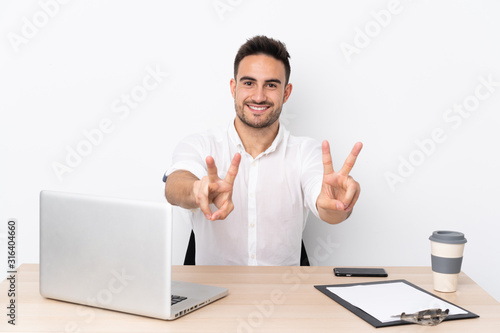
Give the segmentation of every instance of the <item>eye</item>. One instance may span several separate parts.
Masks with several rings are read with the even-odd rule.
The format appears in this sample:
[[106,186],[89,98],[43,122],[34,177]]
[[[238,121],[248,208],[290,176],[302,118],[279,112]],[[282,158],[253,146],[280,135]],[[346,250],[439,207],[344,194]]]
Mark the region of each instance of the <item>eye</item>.
[[269,83],[268,86],[270,88],[277,88],[277,85],[273,83]]
[[248,86],[252,86],[253,82],[251,81],[245,81],[244,80],[243,85]]

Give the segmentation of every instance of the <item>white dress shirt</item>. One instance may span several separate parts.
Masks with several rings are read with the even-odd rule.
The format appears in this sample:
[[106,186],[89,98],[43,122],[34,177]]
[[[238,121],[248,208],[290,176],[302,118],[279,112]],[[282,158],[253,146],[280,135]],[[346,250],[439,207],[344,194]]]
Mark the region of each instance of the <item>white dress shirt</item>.
[[[224,179],[233,157],[238,151],[242,157],[234,184],[232,197],[234,209],[225,220],[208,221],[200,209],[192,210],[190,214],[193,228],[196,238],[196,264],[203,265],[300,265],[300,258],[302,234],[309,210],[319,217],[316,205],[316,201],[321,189],[323,171],[321,143],[309,138],[292,136],[281,123],[278,134],[270,147],[254,159],[250,154],[246,152],[232,121],[227,128],[220,128],[189,136],[180,142],[174,152],[172,160],[173,164],[165,174],[166,177],[176,170],[188,170],[200,179],[208,174],[205,159],[209,155],[214,158],[219,177]],[[216,210],[216,206],[210,205],[212,212]]]

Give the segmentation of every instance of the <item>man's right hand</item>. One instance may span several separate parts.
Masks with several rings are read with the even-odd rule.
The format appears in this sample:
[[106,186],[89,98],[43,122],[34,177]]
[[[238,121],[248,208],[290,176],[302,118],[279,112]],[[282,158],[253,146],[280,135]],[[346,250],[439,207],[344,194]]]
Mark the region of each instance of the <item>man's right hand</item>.
[[[208,175],[199,180],[194,182],[193,187],[193,191],[197,204],[205,215],[208,220],[223,220],[231,213],[234,207],[232,200],[233,184],[236,177],[241,159],[241,155],[237,152],[233,158],[225,178],[223,179],[219,178],[214,159],[209,155],[206,160]],[[213,203],[218,209],[218,210],[212,213],[209,205]]]

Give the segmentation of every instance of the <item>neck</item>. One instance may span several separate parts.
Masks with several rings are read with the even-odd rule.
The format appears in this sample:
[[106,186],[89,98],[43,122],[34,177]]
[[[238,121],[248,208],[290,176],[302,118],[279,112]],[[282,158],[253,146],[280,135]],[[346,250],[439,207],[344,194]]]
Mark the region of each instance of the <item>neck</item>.
[[262,153],[268,149],[272,144],[278,133],[279,129],[279,120],[275,122],[271,125],[267,127],[261,128],[254,128],[249,126],[245,124],[237,117],[235,119],[235,127],[238,134],[242,142],[246,152],[255,158]]

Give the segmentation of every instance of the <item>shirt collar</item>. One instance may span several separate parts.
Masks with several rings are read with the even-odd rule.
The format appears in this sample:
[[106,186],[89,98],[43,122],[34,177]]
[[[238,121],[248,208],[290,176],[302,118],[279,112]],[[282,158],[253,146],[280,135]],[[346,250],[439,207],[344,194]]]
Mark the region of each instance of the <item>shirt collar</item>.
[[[271,145],[266,151],[259,155],[260,156],[269,154],[275,151],[283,140],[283,138],[289,134],[289,133],[286,129],[282,123],[280,123],[278,133],[276,137]],[[246,150],[245,149],[239,136],[237,132],[234,124],[234,120],[230,122],[228,130],[230,138],[233,143],[238,149],[240,153]]]

